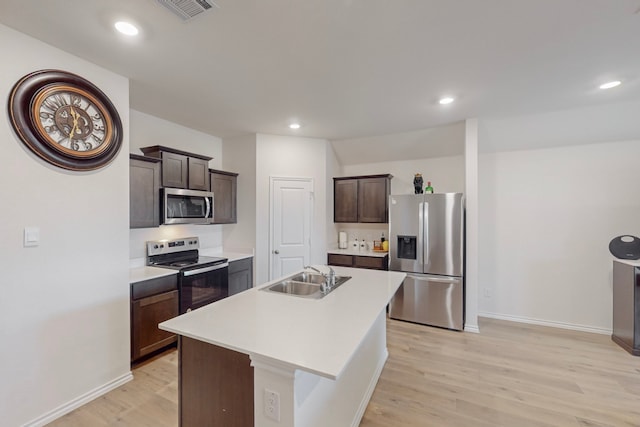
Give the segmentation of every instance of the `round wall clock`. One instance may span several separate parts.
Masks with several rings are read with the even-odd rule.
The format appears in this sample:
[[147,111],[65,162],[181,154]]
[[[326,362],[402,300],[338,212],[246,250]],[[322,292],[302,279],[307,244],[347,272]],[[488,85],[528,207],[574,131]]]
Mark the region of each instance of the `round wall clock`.
[[11,122],[19,138],[36,154],[45,160],[59,167],[71,170],[93,170],[104,166],[115,158],[122,144],[122,123],[115,107],[104,93],[92,83],[77,75],[59,70],[41,70],[26,75],[14,85],[9,98],[9,111]]

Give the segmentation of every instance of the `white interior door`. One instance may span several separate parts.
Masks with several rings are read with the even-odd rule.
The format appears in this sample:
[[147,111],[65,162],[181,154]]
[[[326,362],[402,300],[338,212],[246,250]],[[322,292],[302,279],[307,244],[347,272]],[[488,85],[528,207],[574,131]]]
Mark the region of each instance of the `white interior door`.
[[277,178],[271,177],[270,214],[270,280],[276,279],[301,269],[310,262],[310,235],[313,192],[313,184],[310,178]]

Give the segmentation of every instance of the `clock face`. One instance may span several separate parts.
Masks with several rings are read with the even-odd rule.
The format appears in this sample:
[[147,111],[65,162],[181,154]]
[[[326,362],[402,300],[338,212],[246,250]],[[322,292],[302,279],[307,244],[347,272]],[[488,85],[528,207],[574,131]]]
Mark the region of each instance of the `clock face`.
[[12,91],[9,101],[9,111],[12,124],[18,136],[31,151],[52,164],[69,170],[92,170],[106,165],[118,154],[122,140],[122,125],[116,109],[104,93],[94,85],[80,76],[59,70],[41,70],[27,75],[17,82]]
[[109,140],[108,130],[112,127],[104,108],[99,101],[89,94],[82,91],[64,86],[55,86],[42,91],[35,99],[32,115],[37,118],[36,124],[39,132],[54,149],[71,156],[82,157],[89,157],[94,156],[105,149]]

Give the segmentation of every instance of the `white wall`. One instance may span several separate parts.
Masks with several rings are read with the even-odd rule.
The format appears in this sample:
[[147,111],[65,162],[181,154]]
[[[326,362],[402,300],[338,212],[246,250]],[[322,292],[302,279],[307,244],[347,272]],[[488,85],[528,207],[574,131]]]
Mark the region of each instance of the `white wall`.
[[[127,79],[0,25],[0,46],[3,56],[0,80],[4,114],[0,124],[0,143],[3,159],[0,175],[2,220],[0,224],[0,261],[2,269],[0,308],[0,339],[2,346],[0,353],[0,425],[17,426],[33,421],[40,425],[50,420],[56,409],[66,410],[93,391],[100,391],[130,378],[129,352],[128,190],[129,116],[129,88]],[[113,162],[100,170],[79,173],[62,170],[42,161],[28,150],[15,135],[9,123],[5,102],[14,83],[29,72],[45,68],[63,69],[85,77],[105,92],[118,110],[124,127],[122,148]],[[23,230],[25,226],[39,226],[41,242],[38,247],[23,248]]]
[[332,144],[327,144],[326,181],[327,201],[326,205],[327,233],[326,240],[328,247],[337,247],[338,243],[338,234],[341,230],[340,225],[333,222],[334,206],[333,182],[333,177],[342,176],[343,174],[342,167],[338,159]]
[[390,173],[394,176],[391,182],[391,194],[414,194],[413,178],[416,173],[422,173],[424,186],[430,181],[435,192],[464,192],[465,182],[464,183],[465,172],[464,155],[456,156],[407,160],[363,164],[343,165],[343,176],[350,176],[380,174]]
[[[220,138],[191,129],[135,110],[131,110],[131,138],[130,152],[141,155],[140,147],[160,145],[177,149],[192,153],[213,157],[209,162],[209,167],[215,169],[222,169],[222,142]],[[134,264],[139,264],[146,255],[145,241],[154,240],[195,236],[199,237],[201,248],[221,248],[223,243],[223,225],[161,225],[160,227],[139,229],[131,229],[129,236],[129,255]]]
[[225,138],[223,142],[223,170],[239,173],[237,180],[237,224],[223,225],[223,246],[227,249],[241,249],[248,250],[256,248],[256,134],[252,134],[231,138]]
[[315,192],[314,197],[313,220],[311,234],[312,244],[310,262],[316,264],[326,264],[326,224],[328,220],[326,207],[327,201],[326,175],[327,171],[326,161],[328,140],[320,139],[258,134],[256,138],[256,249],[255,264],[257,285],[266,282],[269,276],[269,209],[270,177],[301,177],[312,178]]
[[[612,326],[612,296],[611,285],[612,257],[607,249],[610,239],[623,234],[640,235],[640,139],[634,141],[616,142],[554,148],[482,154],[480,158],[480,183],[479,308],[482,315],[609,333]],[[524,128],[510,135],[516,140]],[[491,133],[484,132],[485,142]]]

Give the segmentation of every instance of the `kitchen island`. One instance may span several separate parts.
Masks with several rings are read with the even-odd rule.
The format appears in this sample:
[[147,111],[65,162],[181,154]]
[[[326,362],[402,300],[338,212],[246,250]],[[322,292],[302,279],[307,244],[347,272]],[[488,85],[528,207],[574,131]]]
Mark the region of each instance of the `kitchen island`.
[[[260,290],[276,281],[249,290],[162,323],[159,328],[179,334],[180,338],[179,386],[181,427],[209,425],[271,427],[303,427],[358,426],[388,355],[386,345],[386,307],[405,277],[404,273],[335,267],[336,275],[353,277],[321,299],[310,299]],[[317,266],[320,270],[327,271],[327,266]]]

